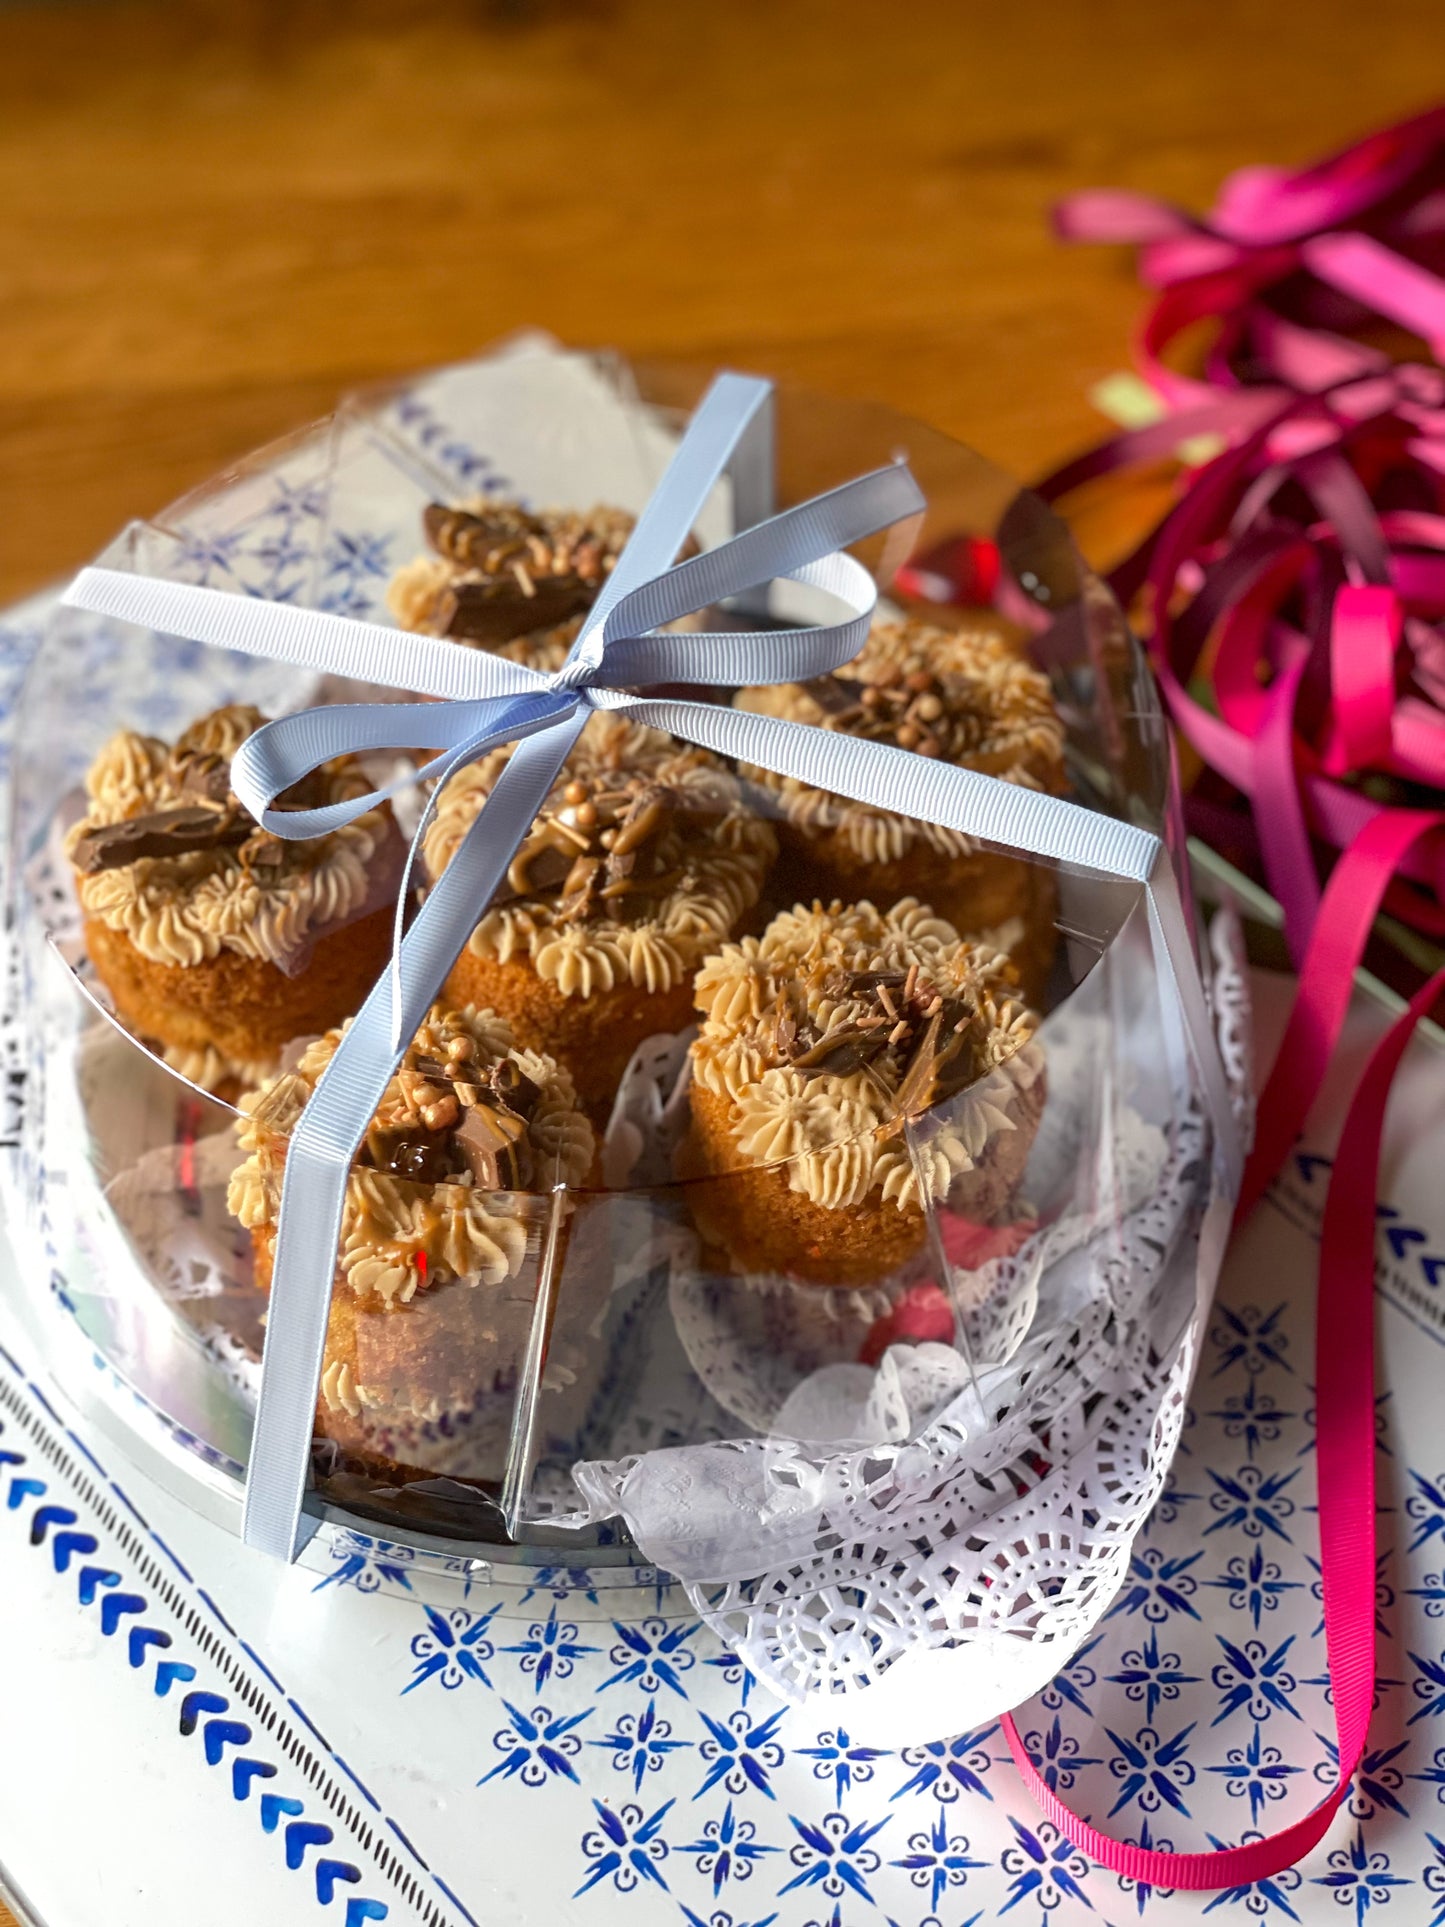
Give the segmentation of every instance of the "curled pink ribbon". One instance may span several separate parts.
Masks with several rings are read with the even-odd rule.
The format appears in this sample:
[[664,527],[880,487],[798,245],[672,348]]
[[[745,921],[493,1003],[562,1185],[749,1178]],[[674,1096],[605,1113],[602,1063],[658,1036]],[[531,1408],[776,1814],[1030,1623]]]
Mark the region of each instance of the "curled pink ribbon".
[[[1235,1223],[1243,1221],[1291,1153],[1335,1050],[1366,941],[1382,908],[1432,937],[1445,928],[1445,707],[1445,372],[1425,360],[1392,358],[1378,344],[1380,320],[1411,334],[1438,363],[1445,353],[1445,108],[1441,106],[1297,172],[1255,166],[1231,176],[1205,218],[1135,194],[1105,190],[1073,196],[1057,215],[1064,239],[1137,243],[1142,281],[1156,293],[1136,335],[1136,363],[1165,410],[1162,419],[1114,438],[1048,476],[1038,492],[1057,501],[1088,480],[1178,455],[1194,437],[1213,436],[1220,452],[1182,475],[1175,505],[1110,579],[1149,637],[1157,675],[1174,720],[1206,766],[1185,807],[1197,832],[1264,876],[1283,908],[1300,987],[1263,1095]],[[1030,1794],[1074,1844],[1113,1871],[1161,1889],[1196,1890],[1248,1885],[1293,1863],[1324,1837],[1364,1752],[1374,1681],[1373,1295],[1376,1179],[1389,1087],[1414,1028],[1445,990],[1445,970],[1423,986],[1368,1059],[1348,1109],[1326,1201],[1317,1304],[1319,1503],[1327,1649],[1335,1700],[1340,1778],[1323,1802],[1296,1824],[1248,1845],[1199,1854],[1162,1853],[1113,1840],[1073,1815],[1043,1781],[1010,1717],[1003,1729]],[[1179,373],[1164,358],[1182,334],[1204,322],[1213,328],[1201,375]]]

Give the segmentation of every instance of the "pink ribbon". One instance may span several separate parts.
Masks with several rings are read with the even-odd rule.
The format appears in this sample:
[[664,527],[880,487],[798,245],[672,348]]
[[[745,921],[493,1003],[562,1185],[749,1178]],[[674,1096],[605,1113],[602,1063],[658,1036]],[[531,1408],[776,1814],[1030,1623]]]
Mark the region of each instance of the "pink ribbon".
[[[1300,985],[1264,1092],[1235,1222],[1242,1223],[1292,1152],[1336,1048],[1365,944],[1382,907],[1430,935],[1445,935],[1445,811],[1417,807],[1403,785],[1445,786],[1445,373],[1424,363],[1398,363],[1353,332],[1376,315],[1414,333],[1439,360],[1445,349],[1445,108],[1441,106],[1298,172],[1255,166],[1230,176],[1206,218],[1136,194],[1108,190],[1074,196],[1057,213],[1064,238],[1139,244],[1141,280],[1156,293],[1136,335],[1137,364],[1170,412],[1075,459],[1039,485],[1054,500],[1093,478],[1175,454],[1194,436],[1220,437],[1222,452],[1183,477],[1176,505],[1111,579],[1126,608],[1138,603],[1167,707],[1210,773],[1187,799],[1194,824],[1238,860],[1255,857],[1283,909]],[[1301,1821],[1250,1845],[1202,1854],[1161,1853],[1112,1840],[1072,1814],[1040,1777],[1010,1716],[1002,1726],[1029,1792],[1070,1840],[1111,1870],[1157,1888],[1196,1890],[1252,1884],[1293,1863],[1324,1837],[1364,1752],[1374,1685],[1374,1455],[1373,1296],[1376,1180],[1389,1086],[1415,1026],[1445,988],[1444,970],[1423,987],[1369,1057],[1348,1108],[1325,1205],[1316,1318],[1319,1504],[1328,1663],[1334,1691],[1340,1777],[1326,1798]],[[1200,376],[1170,368],[1166,353],[1201,322],[1214,329]],[[1316,849],[1338,852],[1321,889]]]
[[[1010,1714],[1001,1723],[1007,1742],[1030,1796],[1074,1845],[1112,1872],[1156,1888],[1195,1891],[1249,1885],[1293,1864],[1318,1844],[1328,1830],[1364,1754],[1370,1720],[1375,1676],[1374,1198],[1386,1105],[1393,1077],[1416,1025],[1445,989],[1444,969],[1426,984],[1371,1054],[1352,1099],[1334,1164],[1324,1212],[1316,1321],[1316,1365],[1319,1513],[1326,1646],[1334,1700],[1339,1776],[1322,1802],[1293,1825],[1245,1845],[1202,1853],[1170,1853],[1114,1840],[1072,1813],[1041,1777]],[[1253,1158],[1252,1195],[1258,1196],[1271,1173],[1258,1147]]]

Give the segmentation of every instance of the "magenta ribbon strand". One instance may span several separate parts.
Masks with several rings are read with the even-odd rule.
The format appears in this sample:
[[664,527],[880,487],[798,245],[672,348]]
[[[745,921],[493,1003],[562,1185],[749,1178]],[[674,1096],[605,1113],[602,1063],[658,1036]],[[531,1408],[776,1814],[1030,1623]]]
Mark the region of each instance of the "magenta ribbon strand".
[[[1234,1221],[1242,1224],[1292,1152],[1335,1052],[1366,941],[1382,908],[1431,936],[1445,935],[1445,814],[1415,792],[1445,788],[1445,374],[1427,361],[1394,360],[1358,331],[1376,317],[1412,334],[1438,364],[1445,352],[1445,108],[1440,106],[1299,171],[1254,166],[1231,176],[1205,218],[1135,193],[1103,190],[1073,196],[1057,213],[1062,238],[1138,245],[1141,279],[1155,293],[1135,337],[1136,363],[1165,410],[1161,420],[1115,437],[1048,476],[1039,491],[1054,501],[1100,476],[1186,454],[1193,437],[1212,436],[1217,453],[1182,472],[1176,504],[1110,579],[1126,607],[1139,603],[1160,683],[1175,723],[1211,773],[1188,800],[1195,827],[1258,864],[1283,909],[1300,981],[1285,1033],[1260,1099],[1256,1135]],[[1445,991],[1445,969],[1425,984],[1370,1055],[1348,1106],[1325,1206],[1316,1312],[1319,1505],[1326,1637],[1341,1771],[1328,1796],[1304,1818],[1264,1839],[1210,1853],[1170,1854],[1113,1840],[1071,1813],[1038,1773],[1010,1716],[1002,1725],[1028,1791],[1069,1840],[1112,1871],[1158,1888],[1201,1890],[1250,1884],[1293,1864],[1325,1836],[1367,1743],[1375,1673],[1374,1393],[1373,1298],[1376,1183],[1391,1082],[1415,1028]],[[1165,358],[1187,329],[1213,327],[1201,374],[1180,373]]]

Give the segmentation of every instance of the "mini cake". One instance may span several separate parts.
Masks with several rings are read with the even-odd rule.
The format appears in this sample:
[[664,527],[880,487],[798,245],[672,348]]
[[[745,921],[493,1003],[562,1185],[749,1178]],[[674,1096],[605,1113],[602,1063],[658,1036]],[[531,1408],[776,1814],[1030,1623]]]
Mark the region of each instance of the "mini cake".
[[[551,1205],[545,1194],[588,1177],[596,1144],[566,1071],[550,1058],[516,1048],[509,1027],[492,1010],[433,1008],[388,1086],[348,1181],[317,1414],[318,1432],[371,1466],[425,1472],[456,1468],[458,1450],[481,1452],[470,1469],[496,1472],[532,1311],[537,1257]],[[288,1136],[344,1033],[345,1025],[307,1043],[294,1065],[243,1099],[238,1138],[247,1156],[229,1181],[228,1208],[252,1236],[257,1284],[270,1288]]]
[[[392,907],[405,849],[388,807],[371,810],[327,836],[290,842],[260,829],[229,788],[229,761],[265,718],[250,706],[229,706],[200,718],[173,745],[128,731],[112,737],[87,774],[88,809],[67,837],[91,960],[126,1025],[160,1047],[168,1064],[206,1088],[257,1081],[290,1038],[323,1030],[357,1009],[385,964],[391,939]],[[328,762],[286,794],[290,806],[312,807],[362,796],[372,786],[353,757]]]
[[851,1287],[885,1282],[919,1250],[925,1238],[925,1202],[939,1203],[979,1224],[995,1223],[1012,1205],[1044,1101],[1040,1053],[1030,1042],[1037,1019],[1015,996],[1017,973],[1007,956],[966,940],[926,906],[906,898],[884,914],[869,904],[800,907],[775,917],[761,936],[725,945],[698,971],[695,1000],[704,1020],[691,1052],[691,1133],[683,1159],[694,1216],[702,1235],[744,1273],[790,1276],[803,1282]]
[[[913,619],[875,624],[861,653],[837,672],[809,682],[744,689],[736,706],[885,742],[1057,795],[1065,789],[1062,728],[1046,677],[1025,661],[1004,631],[981,622],[957,631]],[[1029,995],[1040,997],[1055,950],[1055,882],[1048,867],[982,848],[959,832],[840,798],[792,779],[749,768],[748,776],[771,793],[781,813],[779,885],[807,899],[815,893],[887,906],[911,895],[923,898],[962,929],[1013,955]]]
[[[431,550],[399,570],[388,588],[387,605],[403,627],[488,649],[499,649],[537,668],[558,666],[532,659],[526,642],[586,614],[632,531],[635,518],[621,509],[599,506],[586,513],[552,510],[532,514],[513,501],[479,499],[454,507],[433,503],[423,513],[423,527]],[[555,642],[538,653],[555,653]]]
[[[773,828],[742,805],[737,781],[713,755],[605,711],[591,716],[561,775],[446,984],[451,1002],[484,1004],[502,1013],[523,1045],[555,1056],[570,1069],[585,1108],[603,1123],[630,1055],[645,1038],[684,1029],[692,1020],[692,977],[706,954],[733,933],[758,899],[777,846]],[[442,793],[424,844],[424,863],[433,882],[441,874],[493,788],[511,752],[500,749],[454,777]]]

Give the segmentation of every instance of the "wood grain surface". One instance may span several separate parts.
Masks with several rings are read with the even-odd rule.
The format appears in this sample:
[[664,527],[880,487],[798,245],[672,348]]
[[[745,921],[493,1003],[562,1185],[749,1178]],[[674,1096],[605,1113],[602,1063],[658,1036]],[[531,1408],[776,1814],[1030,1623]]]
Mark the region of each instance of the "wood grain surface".
[[712,357],[894,402],[936,421],[1026,475],[1095,434],[1086,388],[1121,362],[1137,295],[1123,250],[1059,248],[1046,225],[1050,201],[1076,184],[1119,182],[1203,206],[1223,172],[1248,160],[1298,161],[1445,88],[1440,0],[1169,0],[916,1],[885,7],[872,0],[511,0],[371,0],[178,1],[0,8],[0,599],[45,581],[239,452],[324,411],[342,386],[461,355],[523,324],[541,325],[572,341]]
[[1022,475],[1036,472],[1100,432],[1085,391],[1122,362],[1138,296],[1124,251],[1059,248],[1047,229],[1049,203],[1074,186],[1111,182],[1206,206],[1222,173],[1249,161],[1297,162],[1445,92],[1440,0],[990,0],[580,0],[580,4],[315,0],[0,7],[0,601],[42,584],[239,453],[326,410],[341,387],[463,355],[522,325],[540,325],[573,342],[706,357],[890,401],[956,432]]

